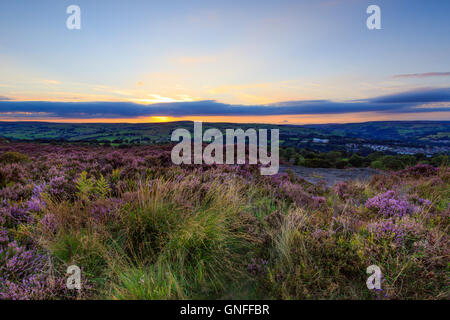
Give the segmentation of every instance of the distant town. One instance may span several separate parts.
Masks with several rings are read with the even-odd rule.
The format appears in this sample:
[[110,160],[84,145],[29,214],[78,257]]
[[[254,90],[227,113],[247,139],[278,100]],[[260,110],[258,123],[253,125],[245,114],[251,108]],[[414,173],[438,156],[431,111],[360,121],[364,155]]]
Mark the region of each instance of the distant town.
[[424,154],[428,156],[435,154],[445,154],[450,153],[450,146],[446,145],[442,146],[432,146],[420,147],[398,146],[390,145],[370,144],[368,143],[359,145],[354,143],[349,143],[345,145],[347,151],[357,152],[363,148],[368,148],[375,151],[382,152],[390,152],[398,154],[405,155]]

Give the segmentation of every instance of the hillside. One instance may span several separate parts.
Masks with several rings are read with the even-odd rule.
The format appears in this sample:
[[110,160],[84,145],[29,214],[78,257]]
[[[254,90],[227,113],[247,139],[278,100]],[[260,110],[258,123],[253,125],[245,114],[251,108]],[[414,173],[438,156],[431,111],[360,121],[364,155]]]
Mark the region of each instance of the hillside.
[[[449,243],[448,229],[450,172],[448,167],[435,168],[429,165],[419,165],[403,170],[375,176],[365,182],[341,182],[330,188],[321,183],[313,184],[293,174],[261,175],[255,166],[210,166],[204,165],[176,166],[170,160],[170,148],[159,146],[137,146],[121,149],[102,146],[57,145],[14,142],[0,145],[0,299],[231,299],[433,299],[447,298]],[[80,267],[83,281],[79,292],[67,290],[65,272],[72,264]],[[366,268],[372,265],[378,265],[383,275],[381,290],[368,290]]]
[[[450,141],[450,121],[401,121],[399,122],[375,122],[340,124],[312,125],[299,126],[291,125],[243,124],[219,123],[203,123],[204,130],[213,127],[223,130],[227,128],[240,128],[244,129],[251,128],[276,128],[280,130],[280,138],[284,141],[296,141],[302,138],[316,137],[321,138],[350,139],[362,139],[382,141],[396,141],[420,144],[429,143],[444,143]],[[148,144],[169,142],[171,132],[178,128],[185,128],[192,131],[192,122],[178,122],[135,124],[78,124],[31,122],[0,122],[0,137],[18,140],[49,140],[82,141],[91,141],[115,143],[133,143]]]

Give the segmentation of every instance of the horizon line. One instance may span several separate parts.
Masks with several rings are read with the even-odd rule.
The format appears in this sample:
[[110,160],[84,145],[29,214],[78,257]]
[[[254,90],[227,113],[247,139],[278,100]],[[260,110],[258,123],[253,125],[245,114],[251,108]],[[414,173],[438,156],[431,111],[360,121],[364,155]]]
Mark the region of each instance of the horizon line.
[[0,123],[28,123],[51,124],[59,124],[82,125],[86,124],[91,125],[146,125],[150,124],[155,125],[161,124],[159,125],[178,123],[189,123],[200,122],[204,123],[227,124],[242,124],[263,125],[286,126],[294,126],[335,125],[360,124],[375,123],[393,123],[416,122],[414,123],[423,122],[450,122],[450,120],[437,120],[433,119],[429,120],[426,119],[422,120],[378,120],[370,121],[348,122],[343,123],[341,122],[315,123],[301,124],[279,123],[257,123],[259,122],[250,123],[219,121],[209,121],[187,120],[166,121],[154,122],[69,122],[65,121],[61,122],[56,121],[34,120],[4,120],[0,119]]

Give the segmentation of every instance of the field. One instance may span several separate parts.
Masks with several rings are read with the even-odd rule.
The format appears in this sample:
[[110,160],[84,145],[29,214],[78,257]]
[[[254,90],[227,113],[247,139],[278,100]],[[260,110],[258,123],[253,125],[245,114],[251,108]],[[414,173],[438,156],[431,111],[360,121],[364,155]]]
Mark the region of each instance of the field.
[[[436,143],[449,138],[450,132],[450,121],[399,121],[397,122],[374,122],[342,124],[314,125],[308,125],[302,126],[294,125],[212,123],[203,123],[204,129],[217,128],[222,131],[227,128],[231,129],[240,128],[244,130],[251,128],[257,129],[262,128],[271,129],[280,129],[280,139],[285,141],[285,146],[301,146],[301,138],[309,138],[313,137],[333,139],[334,144],[350,142],[363,139],[379,141],[391,141],[406,142],[417,145],[421,143]],[[186,121],[162,123],[123,124],[117,123],[101,123],[83,124],[32,122],[0,122],[0,137],[16,140],[56,140],[74,142],[107,142],[117,146],[123,143],[149,144],[170,142],[170,135],[176,128],[185,128],[192,131],[192,122]]]
[[[0,299],[448,299],[449,259],[450,168],[421,164],[398,171],[382,172],[365,182],[353,181],[339,182],[331,187],[321,182],[313,184],[290,171],[272,176],[261,176],[256,166],[176,166],[170,161],[170,145],[114,147],[0,141]],[[71,265],[80,266],[82,273],[82,287],[80,291],[66,288],[66,268]],[[366,268],[371,265],[380,266],[383,276],[381,290],[368,290]]]

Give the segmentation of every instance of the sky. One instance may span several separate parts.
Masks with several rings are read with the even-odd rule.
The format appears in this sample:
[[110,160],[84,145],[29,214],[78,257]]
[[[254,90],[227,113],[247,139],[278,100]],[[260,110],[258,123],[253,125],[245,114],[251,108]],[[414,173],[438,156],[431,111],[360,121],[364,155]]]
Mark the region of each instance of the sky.
[[[0,121],[35,120],[66,122],[150,122],[188,120],[303,124],[310,123],[355,122],[385,120],[450,120],[450,1],[384,0],[319,0],[311,1],[257,0],[224,1],[80,0],[16,0],[0,2]],[[368,5],[378,5],[381,10],[381,30],[369,30],[366,25]],[[77,4],[81,10],[81,30],[68,30],[66,8]]]

